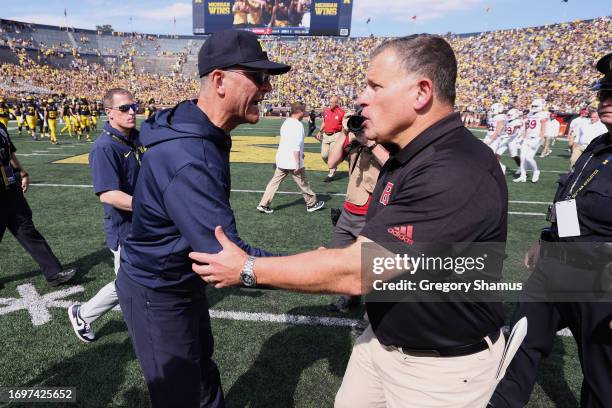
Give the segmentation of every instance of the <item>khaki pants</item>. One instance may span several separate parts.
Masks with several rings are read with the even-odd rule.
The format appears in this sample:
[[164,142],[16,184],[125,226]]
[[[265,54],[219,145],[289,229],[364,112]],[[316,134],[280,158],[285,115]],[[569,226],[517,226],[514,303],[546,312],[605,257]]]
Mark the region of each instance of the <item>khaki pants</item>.
[[328,134],[323,133],[321,148],[321,157],[326,164],[328,160],[329,153],[337,139],[343,135],[343,132],[338,132],[331,135],[326,135]]
[[302,194],[307,206],[313,206],[317,201],[316,194],[312,191],[306,178],[305,169],[303,168],[299,175],[295,175],[293,170],[291,170],[276,168],[274,175],[268,184],[259,205],[264,206],[269,206],[273,199],[278,188],[287,175],[291,174],[294,180],[302,192]]
[[574,166],[579,157],[581,156],[584,151],[586,147],[581,145],[574,144],[570,158],[570,168]]
[[357,340],[352,352],[342,383],[335,400],[335,408],[474,408],[485,408],[496,385],[496,373],[501,360],[505,344],[504,336],[500,334],[499,339],[486,350],[470,355],[458,357],[420,357],[404,354],[399,351],[389,351],[380,344],[369,326]]

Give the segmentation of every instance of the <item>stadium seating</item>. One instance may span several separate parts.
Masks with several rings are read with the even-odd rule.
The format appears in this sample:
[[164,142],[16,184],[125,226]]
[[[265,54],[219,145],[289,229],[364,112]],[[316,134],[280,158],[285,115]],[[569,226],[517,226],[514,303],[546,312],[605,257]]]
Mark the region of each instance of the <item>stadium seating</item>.
[[[132,87],[141,99],[152,97],[164,104],[170,104],[195,95],[197,89],[195,56],[205,38],[198,36],[170,36],[117,33],[101,35],[93,30],[73,29],[0,20],[0,70],[12,81],[47,91],[100,98],[104,89],[111,85]],[[525,109],[535,95],[545,98],[549,106],[568,112],[575,112],[583,105],[592,101],[593,95],[589,88],[597,77],[596,71],[587,68],[610,49],[604,34],[612,31],[612,17],[529,28],[445,36],[456,51],[459,66],[457,108],[461,111],[483,112],[495,101]],[[366,64],[370,53],[384,38],[356,38],[303,37],[291,40],[275,38],[261,40],[271,57],[293,65],[290,74],[272,79],[275,90],[267,96],[277,105],[284,106],[297,99],[316,109],[325,106],[331,94],[339,95],[342,106],[351,107],[364,85]],[[20,90],[14,87],[8,97],[19,96]],[[96,69],[82,70],[85,65]]]

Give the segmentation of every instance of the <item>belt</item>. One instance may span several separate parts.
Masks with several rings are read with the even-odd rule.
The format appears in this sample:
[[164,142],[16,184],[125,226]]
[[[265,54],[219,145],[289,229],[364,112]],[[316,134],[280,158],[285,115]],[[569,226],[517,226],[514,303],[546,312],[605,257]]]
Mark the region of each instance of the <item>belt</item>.
[[[404,354],[419,357],[454,357],[470,355],[486,350],[489,346],[488,342],[484,338],[478,342],[466,345],[448,347],[431,349],[418,349],[406,347],[385,346],[383,347],[389,351],[398,351]],[[489,333],[487,336],[493,344],[496,343],[500,336],[500,330]]]
[[576,268],[583,269],[592,269],[590,270],[601,269],[609,261],[604,257],[597,259],[593,259],[592,254],[588,254],[578,248],[568,248],[566,244],[542,243],[540,250],[540,258],[554,258],[562,264]]
[[329,133],[327,132],[323,132],[327,135],[330,136],[335,134],[336,133],[338,132],[333,132]]

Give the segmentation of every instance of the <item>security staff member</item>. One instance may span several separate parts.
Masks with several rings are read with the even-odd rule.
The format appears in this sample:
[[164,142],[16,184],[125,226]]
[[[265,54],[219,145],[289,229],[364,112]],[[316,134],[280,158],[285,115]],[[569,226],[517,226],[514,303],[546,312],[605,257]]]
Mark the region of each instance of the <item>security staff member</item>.
[[[333,95],[330,99],[330,105],[324,110],[323,117],[323,121],[320,128],[315,137],[319,141],[321,141],[321,157],[327,165],[329,153],[337,139],[343,135],[342,130],[342,121],[345,114],[344,110],[338,106],[338,97]],[[330,182],[334,180],[336,168],[332,167],[323,182]],[[323,131],[324,136],[320,136]]]
[[39,265],[41,270],[45,277],[49,286],[54,287],[69,281],[77,272],[76,268],[63,269],[61,265],[44,238],[36,229],[33,223],[31,210],[24,196],[29,186],[29,176],[15,155],[15,148],[4,125],[0,124],[0,243],[7,227],[17,240]]
[[[362,244],[374,241],[380,247],[394,251],[397,244],[409,250],[411,244],[421,242],[505,242],[507,229],[507,192],[505,178],[492,152],[463,126],[459,113],[453,112],[457,66],[453,50],[442,37],[423,34],[399,38],[385,42],[373,52],[367,74],[367,86],[357,102],[363,107],[364,136],[379,143],[392,144],[399,151],[384,164],[374,191],[364,227],[355,244],[343,249],[319,250],[281,258],[255,258],[247,254],[226,238],[220,226],[215,230],[224,250],[217,254],[192,253],[194,271],[217,288],[241,283],[250,286],[257,284],[307,292],[362,294]],[[335,403],[336,408],[403,407],[420,406],[458,408],[472,408],[485,406],[496,382],[495,377],[503,353],[505,341],[500,332],[504,317],[501,302],[445,303],[399,302],[377,303],[366,301],[366,308],[371,325],[357,340]],[[501,279],[501,263],[488,273]]]
[[311,136],[314,131],[315,129],[316,131],[316,113],[314,109],[312,109],[309,114],[308,131],[308,136]]
[[231,143],[230,131],[242,123],[256,123],[259,119],[258,103],[272,89],[269,76],[289,72],[290,66],[269,61],[254,32],[239,30],[225,30],[211,35],[200,48],[198,59],[201,87],[198,99],[185,101],[172,108],[160,112],[141,126],[140,141],[148,148],[143,160],[133,199],[132,231],[122,247],[120,272],[116,284],[119,299],[133,345],[149,389],[153,407],[224,407],[224,402],[218,369],[212,358],[213,342],[204,283],[192,270],[187,254],[191,249],[216,251],[220,249],[213,232],[217,222],[224,225],[234,240],[251,255],[266,256],[272,254],[249,246],[239,238],[229,200],[230,188],[229,158]]
[[[552,245],[545,242],[535,244],[525,257],[525,265],[533,270],[530,281],[545,287],[552,286],[544,282],[553,282],[554,286],[566,291],[576,290],[593,291],[591,276],[605,277],[605,267],[612,274],[612,187],[612,52],[598,61],[597,68],[605,76],[597,84],[600,118],[609,131],[591,142],[577,161],[572,172],[561,177],[554,201],[555,214],[550,227],[543,231],[541,240],[563,243],[562,245]],[[612,408],[612,303],[602,302],[568,302],[548,303],[523,301],[519,303],[515,316],[515,321],[526,315],[530,326],[527,335],[509,367],[504,378],[497,388],[489,406],[497,408],[519,408],[527,404],[536,379],[536,373],[541,361],[551,353],[556,331],[568,325],[578,345],[579,356],[584,377],[581,392],[581,408]],[[608,282],[606,295],[610,296],[612,285]],[[578,224],[572,226],[572,219]]]

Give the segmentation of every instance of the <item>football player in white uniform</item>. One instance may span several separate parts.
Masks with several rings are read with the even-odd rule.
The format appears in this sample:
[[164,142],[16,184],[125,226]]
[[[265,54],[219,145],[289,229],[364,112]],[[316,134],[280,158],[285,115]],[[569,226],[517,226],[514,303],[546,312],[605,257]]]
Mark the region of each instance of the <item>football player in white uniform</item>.
[[521,155],[520,176],[512,181],[517,182],[526,182],[527,178],[527,167],[531,167],[533,171],[531,181],[534,183],[538,182],[540,175],[537,164],[535,160],[535,156],[539,148],[544,141],[546,124],[548,117],[548,113],[544,111],[544,107],[545,103],[544,99],[538,98],[533,100],[529,113],[525,122],[525,130],[524,139],[521,145]]
[[[489,111],[487,121],[488,131],[483,141],[486,144],[491,148],[496,155],[499,162],[500,158],[497,154],[497,151],[500,145],[503,141],[503,137],[505,133],[506,116],[503,112],[505,107],[500,103],[493,103]],[[506,169],[500,160],[500,165],[504,174]]]
[[500,136],[500,144],[495,152],[499,160],[502,155],[508,150],[510,155],[515,162],[517,166],[515,173],[515,177],[520,176],[520,162],[519,151],[524,129],[524,123],[522,117],[522,112],[516,108],[512,108],[506,114],[507,119],[504,130],[504,135]]

